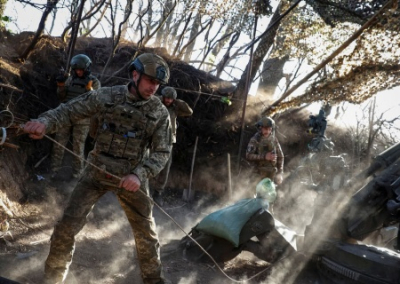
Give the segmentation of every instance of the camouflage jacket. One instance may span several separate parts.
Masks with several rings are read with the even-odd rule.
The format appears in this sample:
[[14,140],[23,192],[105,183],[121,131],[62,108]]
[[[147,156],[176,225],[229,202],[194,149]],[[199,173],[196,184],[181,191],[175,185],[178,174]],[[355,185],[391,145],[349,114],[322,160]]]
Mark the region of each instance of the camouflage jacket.
[[177,117],[187,117],[192,115],[193,111],[190,107],[185,101],[178,99],[177,99],[168,107],[167,107],[170,117],[171,121],[172,135],[172,143],[176,143],[176,139],[177,121]]
[[[96,140],[94,148],[91,154],[96,156],[110,157],[114,160],[119,160],[122,162],[129,161],[132,166],[129,171],[137,175],[143,183],[147,178],[156,176],[164,167],[169,157],[172,143],[171,136],[171,126],[168,111],[158,98],[153,96],[148,100],[141,99],[130,85],[124,85],[100,88],[96,91],[91,91],[84,94],[40,115],[37,120],[46,125],[46,133],[51,133],[55,132],[62,127],[73,124],[82,119],[91,117],[97,113],[100,117],[99,132],[110,132],[109,145],[114,147],[115,151],[111,153],[106,153],[104,145],[104,139],[100,142]],[[126,121],[132,121],[133,126],[137,120],[137,125],[144,129],[114,129],[118,124],[119,120],[123,120],[126,126]],[[130,140],[140,139],[140,141],[131,144],[129,151],[130,155],[126,157],[118,151],[118,147],[124,147],[126,148]],[[110,123],[106,124],[107,119],[115,119]],[[153,150],[149,156],[148,152],[150,146]],[[134,111],[134,118],[129,116]],[[126,109],[126,114],[120,111]],[[118,139],[114,139],[115,135]],[[121,144],[125,141],[125,145]],[[118,143],[113,143],[117,140]]]
[[[70,76],[67,79],[64,86],[57,86],[57,94],[59,99],[62,104],[89,91],[98,89],[102,86],[100,82],[94,75],[90,75],[84,78],[81,78]],[[84,119],[74,124],[85,124],[89,125],[89,119]]]
[[[280,144],[277,138],[273,134],[265,138],[261,136],[261,132],[257,132],[250,140],[247,147],[246,154],[246,158],[247,160],[255,163],[257,167],[276,167],[278,172],[279,173],[283,173],[284,157]],[[265,160],[265,155],[269,152],[274,152],[277,156],[277,161],[275,162]]]

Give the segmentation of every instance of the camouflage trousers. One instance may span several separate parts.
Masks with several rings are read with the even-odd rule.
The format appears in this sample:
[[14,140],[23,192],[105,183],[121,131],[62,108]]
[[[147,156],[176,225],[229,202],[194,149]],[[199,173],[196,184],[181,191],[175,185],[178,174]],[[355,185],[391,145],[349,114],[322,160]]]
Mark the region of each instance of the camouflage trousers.
[[270,178],[273,182],[274,180],[277,172],[277,168],[273,167],[259,167],[253,169],[251,174],[250,176],[250,180],[248,184],[249,188],[251,191],[251,193],[255,193],[257,184],[263,179],[266,178]]
[[[67,207],[64,212],[62,219],[56,225],[51,240],[50,251],[45,264],[45,273],[46,283],[62,283],[65,279],[73,256],[75,245],[75,237],[81,230],[87,222],[86,218],[91,211],[95,203],[108,191],[113,191],[116,195],[125,213],[132,228],[134,234],[136,249],[143,280],[144,284],[153,284],[162,280],[162,269],[159,252],[159,243],[152,214],[153,204],[148,197],[148,181],[143,181],[140,190],[136,192],[132,192],[117,188],[117,185],[101,183],[95,179],[95,171],[92,167],[88,166],[72,193]],[[135,283],[134,279],[131,283]]]
[[159,173],[155,179],[156,179],[157,186],[156,190],[160,192],[163,192],[165,188],[168,181],[169,173],[170,173],[170,169],[172,162],[172,147],[171,149],[171,153],[167,162],[165,166],[161,172]]
[[[72,131],[73,148],[73,152],[81,158],[74,156],[72,165],[73,173],[79,175],[84,168],[84,154],[85,142],[88,135],[89,129],[90,126],[85,124],[77,124],[77,125],[65,127],[61,129],[56,133],[55,139],[60,145],[66,146],[69,140]],[[51,169],[55,172],[59,171],[61,167],[64,155],[65,149],[62,147],[54,143],[52,153]]]

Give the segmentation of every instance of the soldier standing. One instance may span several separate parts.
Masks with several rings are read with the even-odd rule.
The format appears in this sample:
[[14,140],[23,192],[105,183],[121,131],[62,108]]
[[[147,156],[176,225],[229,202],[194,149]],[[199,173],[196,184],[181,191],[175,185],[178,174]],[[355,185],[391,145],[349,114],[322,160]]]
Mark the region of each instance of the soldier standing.
[[[57,94],[61,103],[65,103],[87,92],[99,89],[101,86],[100,82],[96,77],[91,74],[90,67],[92,63],[89,57],[83,54],[78,54],[72,58],[70,63],[71,67],[71,76],[67,77],[64,73],[56,78],[57,84]],[[72,133],[73,149],[74,153],[79,157],[73,156],[73,177],[78,179],[84,168],[84,152],[85,144],[89,130],[90,124],[90,118],[86,118],[75,122],[73,125],[68,125],[58,129],[55,138],[56,141],[63,146],[67,144]],[[51,159],[51,167],[52,173],[51,178],[55,179],[61,167],[64,155],[64,147],[54,144],[53,146]]]
[[[161,100],[168,110],[170,117],[171,121],[172,135],[172,144],[176,143],[177,117],[187,117],[192,115],[193,111],[188,104],[184,101],[177,98],[177,94],[176,90],[172,87],[164,87],[161,92]],[[157,182],[157,187],[153,194],[153,198],[159,205],[163,205],[163,193],[168,180],[170,169],[172,162],[172,149],[171,154],[165,167],[156,178]]]
[[257,182],[265,178],[269,178],[277,184],[281,184],[283,179],[283,174],[284,156],[279,142],[275,135],[275,123],[273,119],[269,117],[264,117],[256,123],[258,129],[257,133],[251,138],[246,151],[246,158],[247,160],[255,163],[255,173],[257,177]]
[[[100,88],[99,90],[89,92],[54,109],[41,114],[39,118],[26,123],[23,130],[34,139],[41,139],[44,134],[54,132],[63,126],[67,126],[85,118],[89,118],[96,114],[100,114],[100,122],[94,148],[89,154],[88,161],[97,167],[88,165],[73,191],[62,218],[56,225],[51,240],[50,251],[45,264],[45,275],[46,283],[61,283],[65,280],[68,269],[71,263],[75,245],[75,237],[86,223],[86,217],[91,211],[95,203],[108,191],[112,191],[116,194],[121,205],[126,214],[134,234],[137,254],[144,284],[167,283],[163,277],[159,251],[159,243],[152,214],[153,203],[149,195],[148,178],[156,176],[166,164],[171,150],[171,127],[168,111],[158,98],[154,96],[160,84],[167,84],[169,77],[169,67],[161,57],[151,53],[143,53],[130,64],[129,70],[133,80],[127,85]],[[152,153],[147,152],[151,145]]]

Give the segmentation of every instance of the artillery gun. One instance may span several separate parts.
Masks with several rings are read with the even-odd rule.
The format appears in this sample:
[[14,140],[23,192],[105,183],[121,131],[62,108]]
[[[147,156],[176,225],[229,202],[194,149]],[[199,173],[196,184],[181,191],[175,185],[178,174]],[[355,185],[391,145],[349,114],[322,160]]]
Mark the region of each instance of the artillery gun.
[[[361,242],[367,240],[370,235],[379,230],[395,225],[399,226],[400,216],[400,143],[397,143],[376,157],[371,165],[353,179],[355,184],[366,183],[339,209],[333,200],[331,207],[326,207],[325,211],[332,215],[337,212],[336,218],[331,218],[330,227],[321,227],[321,223],[317,220],[306,229],[304,250],[312,253],[316,258],[318,267],[322,275],[326,276],[330,283],[400,283],[400,255],[399,230],[397,230],[397,236],[391,243],[390,247],[381,247]],[[312,243],[317,245],[312,247]]]
[[[212,233],[202,231],[196,225],[189,234],[217,261],[229,261],[243,251],[249,251],[259,258],[272,263],[286,256],[290,256],[300,252],[305,255],[309,256],[310,262],[314,263],[326,283],[343,284],[367,283],[386,284],[400,283],[400,238],[399,234],[400,210],[400,144],[399,142],[377,156],[369,167],[353,178],[349,182],[339,184],[340,190],[331,191],[322,202],[322,206],[317,206],[314,210],[325,209],[315,213],[311,223],[306,227],[305,234],[301,236],[274,218],[268,210],[260,209],[249,218],[240,231],[239,241],[236,245],[231,242]],[[180,244],[187,259],[198,261],[207,259],[207,255],[188,237],[184,237]],[[384,248],[374,243],[368,243],[369,237],[378,231],[392,226],[397,226],[396,235]],[[341,159],[336,159],[338,165],[342,165]],[[351,195],[352,190],[359,188],[355,193]],[[317,189],[324,184],[316,184]]]

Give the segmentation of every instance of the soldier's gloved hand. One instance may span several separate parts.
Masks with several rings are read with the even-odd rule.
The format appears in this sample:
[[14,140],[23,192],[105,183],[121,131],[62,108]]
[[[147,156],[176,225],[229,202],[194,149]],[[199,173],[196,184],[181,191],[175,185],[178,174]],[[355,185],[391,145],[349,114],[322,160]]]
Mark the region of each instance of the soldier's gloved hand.
[[131,174],[124,176],[121,180],[118,187],[126,189],[127,191],[131,191],[134,192],[138,191],[141,185],[141,183],[139,179],[136,175],[132,174]]
[[60,74],[55,78],[58,86],[64,86],[65,84],[66,79],[67,81],[68,76],[67,74],[63,73],[64,74]]

